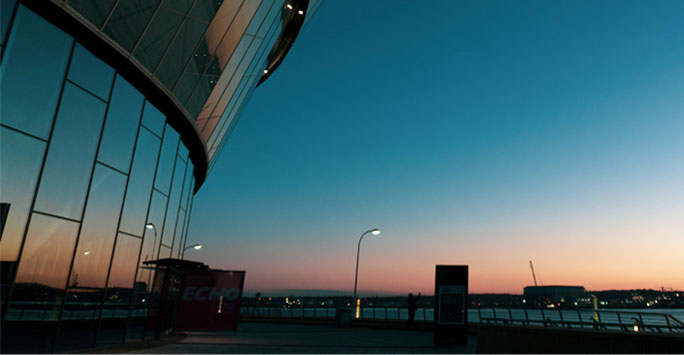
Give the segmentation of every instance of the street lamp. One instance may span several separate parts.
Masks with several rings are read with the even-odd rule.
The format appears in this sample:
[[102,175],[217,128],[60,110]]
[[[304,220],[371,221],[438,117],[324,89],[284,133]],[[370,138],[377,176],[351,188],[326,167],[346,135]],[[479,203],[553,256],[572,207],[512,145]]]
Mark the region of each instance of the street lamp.
[[358,270],[359,264],[359,258],[361,241],[366,234],[370,233],[374,235],[378,235],[381,233],[380,229],[375,229],[369,230],[363,233],[360,238],[358,243],[357,252],[356,266],[355,281],[353,298],[354,302],[356,302],[357,292]]
[[187,247],[183,249],[183,251],[181,255],[181,259],[184,259],[184,254],[185,250],[192,249],[198,250],[202,248],[202,244],[194,244],[192,245]]
[[[154,234],[153,250],[152,251],[153,255],[156,247],[157,234],[155,225],[152,223],[147,223],[145,226],[146,229],[150,229],[153,230]],[[152,273],[151,270],[148,270],[148,279],[147,286],[145,287],[150,287],[151,283],[151,277]],[[146,262],[148,258],[148,254],[146,254],[145,259]],[[154,259],[154,254],[153,257]]]
[[[156,247],[157,234],[155,225],[152,223],[147,223],[145,226],[146,229],[150,229],[153,230],[154,234],[153,251],[154,254],[154,250]],[[148,256],[149,255],[146,255],[146,261]]]
[[196,244],[189,246],[185,248],[184,248],[183,252],[184,251],[188,249],[193,248],[196,250],[198,250],[202,248],[202,244]]

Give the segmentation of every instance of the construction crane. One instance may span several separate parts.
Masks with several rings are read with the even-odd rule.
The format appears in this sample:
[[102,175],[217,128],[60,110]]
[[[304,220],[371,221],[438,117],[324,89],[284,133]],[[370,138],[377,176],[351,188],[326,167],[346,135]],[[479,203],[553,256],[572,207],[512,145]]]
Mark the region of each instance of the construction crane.
[[529,261],[532,274],[534,282],[535,287],[537,287],[538,286],[533,264],[531,260]]

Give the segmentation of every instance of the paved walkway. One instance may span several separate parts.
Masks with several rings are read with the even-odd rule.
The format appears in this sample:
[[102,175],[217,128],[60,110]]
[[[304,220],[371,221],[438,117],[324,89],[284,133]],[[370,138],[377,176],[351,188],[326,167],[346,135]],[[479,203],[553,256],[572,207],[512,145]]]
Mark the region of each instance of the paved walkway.
[[432,332],[365,328],[340,328],[322,325],[303,325],[268,323],[241,323],[237,333],[228,332],[188,332],[186,337],[176,342],[145,349],[137,349],[131,353],[475,353],[476,337],[469,337],[469,345],[462,347],[436,348],[432,346],[433,337]]

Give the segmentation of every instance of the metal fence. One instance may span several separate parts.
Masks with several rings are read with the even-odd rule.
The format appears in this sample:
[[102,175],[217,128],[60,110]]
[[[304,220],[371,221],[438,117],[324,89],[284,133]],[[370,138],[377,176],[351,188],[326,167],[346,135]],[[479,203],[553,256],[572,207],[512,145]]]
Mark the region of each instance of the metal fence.
[[[469,323],[491,324],[504,324],[528,326],[555,327],[575,329],[617,330],[633,332],[648,332],[684,334],[684,323],[670,314],[661,313],[622,311],[594,311],[590,309],[569,310],[553,309],[480,308],[479,308],[468,309],[468,317]],[[287,318],[334,318],[336,309],[332,307],[286,307],[264,306],[241,306],[241,314],[256,316]],[[390,320],[399,321],[408,320],[408,309],[400,307],[389,307],[376,306],[372,307],[360,307],[357,318],[367,320]],[[434,322],[434,308],[418,308],[415,315],[415,321]]]
[[102,318],[103,319],[123,319],[131,317],[146,317],[148,313],[147,308],[135,308],[130,310],[126,307],[118,304],[113,305],[105,304],[103,308],[100,303],[87,303],[69,304],[69,306],[78,306],[78,309],[70,309],[66,308],[62,311],[51,303],[47,302],[17,302],[12,304],[12,308],[8,308],[6,312],[5,319],[9,321],[56,321],[58,318],[62,320],[89,320]]

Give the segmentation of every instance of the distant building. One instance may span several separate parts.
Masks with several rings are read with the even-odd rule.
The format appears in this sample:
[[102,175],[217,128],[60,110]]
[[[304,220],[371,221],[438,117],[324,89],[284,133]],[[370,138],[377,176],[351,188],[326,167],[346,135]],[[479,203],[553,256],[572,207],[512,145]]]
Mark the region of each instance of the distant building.
[[573,302],[578,298],[583,296],[585,292],[584,287],[580,286],[528,286],[524,288],[524,302],[528,305],[547,305],[551,304],[556,305]]

